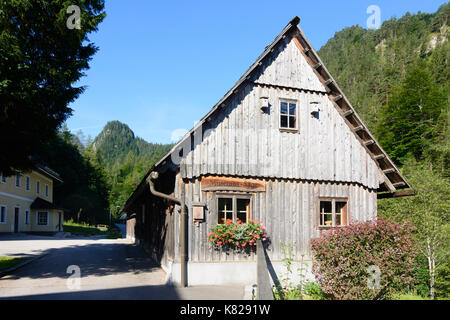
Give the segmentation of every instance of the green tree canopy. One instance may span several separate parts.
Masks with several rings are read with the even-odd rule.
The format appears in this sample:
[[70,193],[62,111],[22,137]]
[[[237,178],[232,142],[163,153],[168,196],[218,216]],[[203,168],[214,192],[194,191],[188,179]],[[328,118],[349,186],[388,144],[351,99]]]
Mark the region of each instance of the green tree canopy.
[[440,89],[435,86],[429,73],[426,69],[424,65],[416,65],[409,70],[405,80],[397,87],[393,89],[387,106],[384,108],[378,131],[380,135],[380,141],[385,148],[388,154],[398,163],[402,163],[408,153],[411,153],[418,159],[422,156],[426,142],[436,136],[436,130],[440,116],[446,107],[446,97]]
[[97,30],[97,26],[105,17],[103,0],[80,0],[75,3],[80,9],[81,28],[68,28],[67,21],[72,15],[67,12],[68,6],[75,4],[71,1],[63,0],[44,1],[40,0],[0,0],[0,134],[2,147],[9,152],[0,152],[0,170],[6,174],[11,174],[13,169],[29,169],[32,165],[29,156],[38,154],[44,144],[54,137],[59,127],[71,113],[68,104],[74,101],[83,91],[84,87],[76,87],[72,85],[83,76],[83,71],[89,68],[89,62],[98,48],[88,39],[88,34]]

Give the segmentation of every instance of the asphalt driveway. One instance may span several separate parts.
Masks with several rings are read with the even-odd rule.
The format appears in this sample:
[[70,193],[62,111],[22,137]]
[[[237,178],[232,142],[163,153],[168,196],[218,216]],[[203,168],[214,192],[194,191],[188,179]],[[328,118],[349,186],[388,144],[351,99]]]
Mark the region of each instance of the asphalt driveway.
[[165,285],[165,273],[156,263],[152,262],[146,253],[138,246],[125,239],[72,238],[58,239],[49,237],[27,236],[12,238],[1,236],[0,241],[0,255],[17,256],[41,255],[41,258],[0,279],[0,299],[135,299],[139,300],[146,299],[170,300],[187,299],[242,299],[244,295],[244,288],[239,286],[227,287],[202,287],[176,288]]

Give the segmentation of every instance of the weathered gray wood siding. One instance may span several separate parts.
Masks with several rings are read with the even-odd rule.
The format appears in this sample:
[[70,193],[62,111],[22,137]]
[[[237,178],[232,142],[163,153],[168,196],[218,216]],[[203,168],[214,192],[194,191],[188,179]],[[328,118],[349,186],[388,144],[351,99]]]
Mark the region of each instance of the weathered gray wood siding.
[[[322,181],[355,182],[376,190],[379,186],[377,165],[331,102],[324,88],[292,39],[288,37],[259,68],[257,72],[219,110],[204,123],[199,136],[204,138],[195,142],[191,150],[180,164],[180,170],[183,178],[192,178],[208,174],[313,180]],[[280,111],[280,99],[288,99],[297,101],[297,133],[279,131]],[[260,96],[268,96],[270,109],[263,113],[260,108],[261,104]],[[318,117],[312,117],[311,112],[319,108]]]
[[[297,257],[308,253],[309,239],[320,236],[320,231],[317,226],[318,202],[318,197],[344,197],[348,198],[349,223],[376,219],[377,205],[377,196],[375,191],[354,183],[333,183],[278,179],[258,179],[266,184],[266,192],[248,193],[252,195],[251,206],[251,214],[252,218],[262,222],[266,226],[271,243],[268,252],[271,259],[276,260],[281,260],[283,255],[280,249],[280,242],[293,244]],[[255,255],[236,254],[231,251],[227,254],[216,250],[211,247],[206,236],[217,223],[216,200],[214,192],[205,192],[201,190],[201,183],[199,179],[183,180],[178,176],[175,193],[179,196],[184,194],[185,199],[188,210],[188,249],[189,261],[197,262],[220,261],[232,261],[253,260]],[[205,221],[196,226],[192,219],[192,202],[202,202],[206,203],[205,216]],[[175,255],[177,262],[179,258],[179,239],[177,235],[179,227],[179,217],[177,213],[174,217],[174,233]]]
[[[379,186],[377,165],[348,126],[325,94],[308,92],[300,90],[288,90],[248,84],[242,92],[238,93],[217,118],[212,119],[203,127],[203,139],[187,156],[180,166],[181,173],[184,178],[192,178],[208,174],[296,179],[345,182],[356,182],[375,190]],[[297,101],[298,133],[284,132],[279,130],[279,109],[280,99],[292,99]],[[264,90],[269,97],[270,111],[263,114],[259,107],[260,90]],[[320,108],[318,118],[311,116],[312,108]]]
[[254,75],[252,75],[251,80],[260,83],[271,84],[286,87],[300,88],[306,90],[322,92],[327,92],[324,86],[319,80],[291,37],[288,37],[280,43],[268,59],[264,60],[262,64]]

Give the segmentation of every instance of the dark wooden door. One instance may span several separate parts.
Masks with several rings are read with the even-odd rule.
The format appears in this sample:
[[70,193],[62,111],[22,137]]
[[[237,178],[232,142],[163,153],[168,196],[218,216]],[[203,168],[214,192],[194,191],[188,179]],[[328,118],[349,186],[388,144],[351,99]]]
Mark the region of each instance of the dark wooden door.
[[19,229],[19,208],[15,208],[14,215],[14,233],[18,233]]

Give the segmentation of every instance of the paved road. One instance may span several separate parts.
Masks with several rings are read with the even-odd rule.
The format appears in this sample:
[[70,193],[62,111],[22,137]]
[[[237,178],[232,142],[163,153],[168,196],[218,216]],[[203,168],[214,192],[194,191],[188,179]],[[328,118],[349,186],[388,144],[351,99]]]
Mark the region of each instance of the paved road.
[[[65,239],[57,240],[53,239],[7,240],[0,238],[0,255],[7,253],[12,256],[13,249],[19,255],[45,253],[43,257],[18,270],[13,274],[0,278],[0,299],[151,299],[167,299],[171,300],[184,299],[242,299],[244,294],[244,287],[202,287],[176,288],[164,285],[165,275],[164,271],[151,261],[141,248],[124,239],[111,240],[107,239]],[[72,273],[67,273],[68,266],[78,266],[81,274],[79,289]]]
[[126,238],[126,224],[114,224],[120,229],[122,237],[122,238]]

